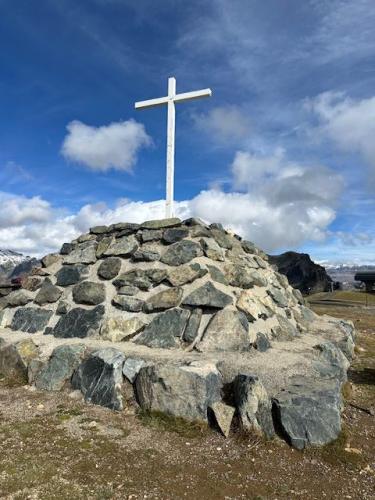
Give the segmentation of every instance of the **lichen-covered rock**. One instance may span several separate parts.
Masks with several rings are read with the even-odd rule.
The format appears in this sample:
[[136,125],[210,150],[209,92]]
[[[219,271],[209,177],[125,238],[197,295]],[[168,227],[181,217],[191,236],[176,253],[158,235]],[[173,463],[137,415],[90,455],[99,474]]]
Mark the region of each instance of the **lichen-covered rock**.
[[197,263],[188,265],[182,265],[178,267],[168,270],[168,274],[166,278],[169,283],[173,286],[181,286],[185,284],[190,283],[197,279],[203,277],[208,271]]
[[222,284],[224,285],[228,285],[227,279],[226,278],[223,272],[215,266],[211,265],[208,265],[207,267],[210,274],[212,280]]
[[78,304],[97,305],[102,303],[105,299],[105,288],[103,284],[90,281],[84,281],[79,283],[73,287],[73,298],[74,302]]
[[66,338],[72,338],[74,337],[83,338],[94,335],[99,333],[102,319],[105,312],[104,305],[100,305],[92,309],[74,308],[60,318],[53,329],[52,333],[55,337]]
[[158,294],[153,295],[145,302],[144,307],[144,311],[147,313],[157,312],[176,307],[180,304],[182,298],[183,292],[182,288],[178,287],[170,288],[157,293]]
[[233,238],[224,231],[225,230],[213,228],[211,230],[211,234],[221,248],[228,249],[228,250],[232,249],[233,245]]
[[207,282],[206,284],[195,290],[184,299],[182,303],[185,305],[190,306],[205,307],[221,309],[228,305],[232,304],[233,298],[227,294],[216,288],[212,282]]
[[52,310],[36,308],[37,307],[24,307],[16,310],[11,323],[11,329],[31,333],[35,333],[39,331],[43,331],[47,325],[53,313]]
[[161,364],[141,368],[135,382],[137,399],[142,409],[149,411],[160,411],[173,416],[178,416],[190,420],[207,421],[207,408],[221,399],[220,393],[222,385],[221,377],[215,365],[208,363],[193,363],[187,366],[177,366]]
[[139,336],[135,339],[134,343],[156,348],[166,348],[166,349],[178,347],[189,317],[189,311],[178,308],[174,308],[164,312],[155,317]]
[[53,285],[50,279],[46,278],[33,301],[39,305],[42,305],[52,303],[54,303],[58,301],[62,294],[62,290],[60,290],[57,286]]
[[36,375],[35,378],[35,385],[39,390],[54,391],[58,391],[62,389],[66,383],[70,382],[70,380],[74,372],[82,360],[86,351],[86,347],[84,345],[77,344],[73,345],[64,345],[56,347],[53,351],[48,361]]
[[27,377],[28,367],[31,361],[39,356],[39,351],[34,342],[30,339],[27,339],[11,344],[4,342],[0,342],[0,373],[5,376],[14,380],[26,381]]
[[252,340],[249,334],[248,323],[244,315],[236,310],[226,309],[217,312],[211,319],[204,332],[202,339],[197,345],[197,349],[202,352],[219,351],[246,351],[250,349]]
[[151,229],[149,230],[144,230],[140,233],[142,241],[143,242],[148,242],[152,241],[161,240],[163,236],[163,231],[159,229]]
[[231,426],[231,425],[235,411],[235,408],[224,403],[219,401],[212,403],[209,407],[213,414],[217,425],[224,436],[228,438]]
[[170,244],[175,243],[187,237],[189,233],[188,229],[184,228],[169,228],[164,231],[163,236],[163,240],[166,244]]
[[246,431],[255,431],[259,433],[264,434],[268,437],[272,437],[275,433],[272,415],[272,403],[262,383],[257,376],[248,374],[239,374],[233,382],[233,388],[234,400],[238,413],[242,429]]
[[161,253],[157,251],[144,248],[140,248],[133,254],[132,259],[134,261],[140,261],[150,262],[159,261],[161,257]]
[[103,322],[100,333],[102,338],[113,342],[118,342],[125,341],[129,340],[142,331],[145,326],[145,323],[137,317],[130,318],[126,319],[119,316],[112,317],[106,318]]
[[178,266],[187,263],[193,259],[202,255],[203,253],[201,247],[198,243],[188,240],[183,240],[170,245],[161,258],[161,262],[173,266]]
[[123,354],[115,349],[111,348],[106,348],[93,353],[85,360],[80,365],[73,375],[72,380],[72,387],[82,392],[86,401],[116,410],[123,410],[123,400],[121,392],[123,379],[122,368],[125,358]]
[[117,257],[109,257],[101,262],[97,272],[99,277],[106,280],[110,280],[116,277],[120,271],[121,267],[121,259]]
[[125,272],[118,276],[113,282],[114,286],[118,287],[129,286],[134,286],[140,289],[146,291],[159,284],[167,277],[167,271],[163,269],[158,269],[136,269]]
[[263,287],[267,285],[267,279],[260,273],[255,270],[248,267],[244,265],[240,265],[226,265],[225,270],[225,275],[227,280],[230,285],[241,288],[246,289],[251,288],[255,286],[263,286]]
[[122,310],[130,312],[139,312],[143,310],[144,305],[144,301],[130,296],[118,295],[113,298],[112,302],[115,307]]

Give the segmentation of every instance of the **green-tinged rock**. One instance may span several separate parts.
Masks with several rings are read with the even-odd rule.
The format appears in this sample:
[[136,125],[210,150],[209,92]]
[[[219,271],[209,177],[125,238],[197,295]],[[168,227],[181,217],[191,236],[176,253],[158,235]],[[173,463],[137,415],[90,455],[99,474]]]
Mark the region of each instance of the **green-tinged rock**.
[[221,309],[228,305],[232,304],[233,298],[230,296],[219,290],[214,286],[212,282],[207,282],[206,284],[195,290],[183,299],[182,305],[204,307],[216,308]]
[[138,243],[134,235],[129,235],[131,236],[126,236],[116,239],[110,244],[108,248],[104,253],[105,256],[119,256],[128,257],[132,255],[136,251],[138,247]]
[[142,229],[163,229],[165,228],[177,226],[181,224],[181,220],[178,218],[167,218],[169,219],[152,220],[144,222],[141,226]]
[[50,303],[54,303],[58,301],[62,294],[62,290],[60,290],[57,286],[53,285],[50,279],[46,278],[33,301],[39,305],[44,305]]
[[17,290],[12,292],[6,296],[5,300],[7,305],[12,307],[23,306],[27,304],[33,300],[34,294],[26,290]]
[[37,307],[24,307],[17,310],[14,315],[11,324],[11,329],[17,331],[17,330],[30,333],[35,333],[39,331],[43,331],[47,325],[53,313],[52,310],[36,308]]
[[202,316],[202,309],[194,308],[191,312],[187,325],[183,334],[183,340],[187,343],[193,343],[196,338],[198,334],[200,324]]
[[69,254],[64,257],[64,264],[92,264],[96,262],[96,257],[97,241],[88,241],[83,243],[76,246]]
[[228,285],[227,279],[226,278],[224,274],[220,269],[215,266],[211,265],[207,265],[208,270],[210,274],[212,280],[222,284],[224,285]]
[[99,277],[106,280],[110,280],[116,277],[120,271],[121,267],[121,259],[117,257],[109,257],[101,262],[97,272]]
[[58,391],[62,389],[64,385],[70,382],[73,372],[77,369],[85,354],[87,348],[83,345],[76,344],[74,345],[63,345],[56,347],[53,351],[51,356],[48,361],[35,376],[35,385],[39,390],[54,391]]
[[201,247],[198,243],[188,240],[183,240],[169,246],[161,258],[161,262],[173,266],[177,266],[185,264],[195,258],[203,255]]
[[210,238],[202,238],[200,241],[203,250],[206,257],[213,260],[220,261],[224,261],[225,259],[224,252],[223,250],[214,239]]
[[56,325],[53,329],[52,333],[55,337],[64,338],[71,338],[75,337],[82,338],[99,334],[102,319],[106,310],[102,304],[92,309],[74,308],[60,318]]
[[105,301],[105,289],[104,284],[90,281],[84,281],[77,284],[73,287],[73,291],[72,293],[74,302],[78,304],[97,305]]
[[184,265],[168,270],[167,281],[173,286],[181,286],[187,283],[190,283],[197,279],[203,277],[208,271],[197,263],[189,265]]
[[175,243],[185,238],[189,235],[189,233],[188,229],[184,228],[169,228],[164,231],[163,235],[163,239],[164,243],[169,244]]
[[136,339],[134,343],[157,348],[171,348],[178,347],[180,343],[180,339],[184,332],[189,316],[189,311],[177,308],[168,310],[156,316],[140,335]]
[[83,279],[88,275],[88,266],[79,264],[75,265],[63,265],[60,269],[56,274],[56,285],[66,287],[77,283]]

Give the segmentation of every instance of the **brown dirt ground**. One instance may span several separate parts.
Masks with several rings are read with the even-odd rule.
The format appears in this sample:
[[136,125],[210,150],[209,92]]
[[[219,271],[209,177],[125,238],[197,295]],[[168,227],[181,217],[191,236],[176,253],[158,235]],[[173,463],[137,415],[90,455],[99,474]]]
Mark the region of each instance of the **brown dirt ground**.
[[5,380],[0,381],[0,498],[5,499],[205,499],[354,499],[375,499],[375,417],[362,410],[375,408],[375,311],[354,307],[346,308],[320,304],[313,307],[319,313],[328,313],[354,320],[358,330],[357,355],[350,372],[350,382],[345,389],[346,403],[343,416],[344,430],[338,441],[323,448],[298,452],[279,440],[265,441],[254,436],[239,436],[234,434],[226,440],[216,432],[175,419],[164,418],[160,415],[137,415],[131,408],[122,412],[115,412],[99,407],[85,404],[66,393],[41,393]]

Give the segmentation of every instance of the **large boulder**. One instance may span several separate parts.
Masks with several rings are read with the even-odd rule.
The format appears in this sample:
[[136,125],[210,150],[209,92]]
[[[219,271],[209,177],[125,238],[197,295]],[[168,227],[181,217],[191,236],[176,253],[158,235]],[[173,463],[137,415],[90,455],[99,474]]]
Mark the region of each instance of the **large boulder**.
[[31,339],[25,339],[12,344],[4,342],[0,342],[0,373],[8,378],[8,379],[19,380],[23,382],[27,380],[28,367],[31,361],[39,357],[39,349]]
[[179,366],[159,364],[141,368],[135,382],[137,399],[142,409],[149,411],[158,411],[190,420],[207,421],[207,408],[221,398],[222,379],[215,365],[208,363],[195,363],[185,366]]

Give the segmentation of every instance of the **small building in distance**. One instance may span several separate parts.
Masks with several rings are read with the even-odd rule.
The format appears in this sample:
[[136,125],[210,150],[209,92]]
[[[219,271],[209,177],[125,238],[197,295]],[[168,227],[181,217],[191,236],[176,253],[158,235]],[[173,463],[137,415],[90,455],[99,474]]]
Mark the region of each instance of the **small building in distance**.
[[368,292],[372,292],[374,291],[375,279],[375,271],[363,271],[356,273],[354,279],[357,281],[363,282],[365,285],[367,293]]

